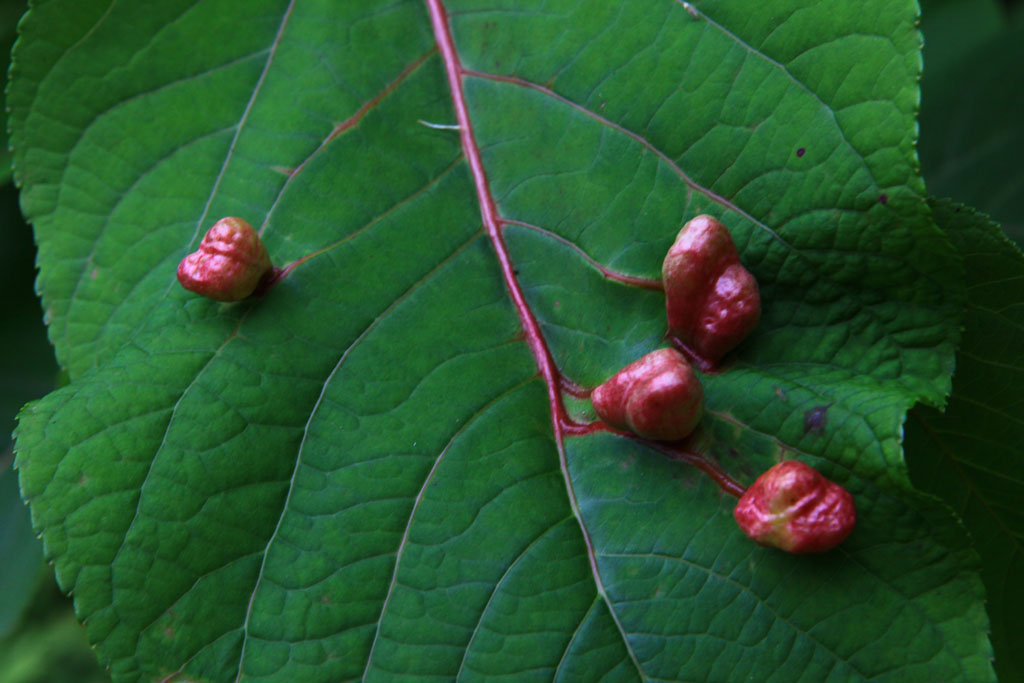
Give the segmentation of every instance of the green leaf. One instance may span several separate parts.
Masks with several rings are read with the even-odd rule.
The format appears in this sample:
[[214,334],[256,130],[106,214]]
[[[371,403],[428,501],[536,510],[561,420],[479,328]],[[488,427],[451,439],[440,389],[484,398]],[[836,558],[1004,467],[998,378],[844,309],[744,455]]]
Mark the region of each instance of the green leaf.
[[[24,411],[18,434],[20,481],[59,577],[117,681],[183,676],[203,680],[392,680],[401,676],[650,679],[988,679],[992,676],[976,556],[947,508],[910,488],[900,446],[903,417],[915,400],[940,405],[949,390],[962,292],[960,262],[925,204],[913,148],[920,42],[914,2],[833,3],[806,7],[780,2],[484,3],[230,1],[96,2],[40,1],[23,24],[11,88],[18,180],[40,244],[40,285],[56,349],[73,382]],[[722,217],[762,287],[763,322],[721,374],[704,376],[708,414],[691,445],[746,483],[783,456],[804,458],[853,492],[860,524],[842,549],[821,557],[794,557],[751,544],[731,522],[732,500],[695,470],[627,438],[585,428],[590,405],[561,394],[562,378],[589,388],[664,341],[664,297],[603,272],[653,279],[681,223],[701,211]],[[263,298],[232,305],[200,299],[176,286],[174,268],[217,217],[239,214],[260,228],[276,264],[296,267]]]
[[907,454],[915,484],[942,497],[952,505],[971,532],[985,565],[982,574],[987,589],[997,670],[1002,680],[1016,680],[1024,676],[1024,634],[1019,627],[1024,601],[1024,592],[1016,579],[1024,568],[1024,528],[1018,504],[1024,494],[1024,467],[1020,455],[1020,445],[1024,440],[1024,411],[1019,394],[1024,377],[1024,357],[1018,341],[1024,320],[1024,256],[987,218],[948,200],[931,200],[936,219],[964,256],[967,275],[968,294],[963,345],[957,355],[957,372],[949,404],[944,413],[924,407],[914,408],[907,423]]
[[10,469],[11,455],[9,451],[0,456],[0,536],[0,557],[4,558],[0,566],[0,641],[7,637],[17,623],[32,593],[32,588],[42,568],[43,561],[41,544],[32,532],[28,517],[28,512],[18,494],[17,481]]
[[[9,181],[0,186],[0,222],[4,227],[0,234],[0,270],[5,277],[3,327],[4,333],[0,338],[0,651],[8,647],[5,641],[16,627],[32,596],[32,590],[43,568],[42,545],[31,527],[28,511],[19,495],[16,474],[11,469],[13,457],[9,435],[14,428],[16,415],[26,400],[37,398],[53,388],[53,378],[56,372],[52,349],[47,343],[38,301],[32,289],[34,249],[30,229],[21,217],[15,187]],[[9,28],[9,36],[0,35],[0,39],[13,43],[18,3],[0,3],[0,31]],[[0,162],[9,165],[9,158]]]
[[[0,55],[2,55],[4,72],[9,67],[11,50],[15,40],[17,19],[25,12],[27,5],[26,0],[0,0]],[[0,134],[0,184],[10,183],[12,158],[7,139],[7,128],[5,115],[3,130]],[[5,93],[0,93],[0,111],[7,112]]]

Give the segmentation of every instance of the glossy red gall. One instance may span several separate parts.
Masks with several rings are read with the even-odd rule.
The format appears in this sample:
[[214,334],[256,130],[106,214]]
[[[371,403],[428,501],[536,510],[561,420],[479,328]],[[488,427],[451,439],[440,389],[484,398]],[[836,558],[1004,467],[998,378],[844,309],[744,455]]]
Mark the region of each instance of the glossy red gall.
[[226,217],[216,222],[205,235],[197,251],[189,254],[180,263],[177,270],[177,279],[184,288],[208,298],[223,301],[239,301],[252,295],[262,279],[272,273],[273,267],[266,249],[258,234],[249,223],[240,218]]
[[687,222],[678,234],[663,263],[663,276],[669,332],[694,354],[711,366],[716,365],[722,357],[746,338],[759,323],[761,310],[760,294],[756,279],[740,262],[737,250],[729,232],[717,219],[708,215],[700,215]]
[[607,425],[630,431],[645,438],[670,441],[684,438],[693,431],[701,419],[703,410],[703,390],[699,380],[684,356],[676,350],[667,348],[655,351],[628,365],[593,391],[591,399],[596,412]]
[[827,479],[815,469],[799,461],[789,460],[780,463],[766,471],[745,492],[734,510],[735,519],[745,534],[757,543],[778,548],[791,553],[822,553],[839,545],[852,531],[856,523],[857,515],[853,498],[843,487]]

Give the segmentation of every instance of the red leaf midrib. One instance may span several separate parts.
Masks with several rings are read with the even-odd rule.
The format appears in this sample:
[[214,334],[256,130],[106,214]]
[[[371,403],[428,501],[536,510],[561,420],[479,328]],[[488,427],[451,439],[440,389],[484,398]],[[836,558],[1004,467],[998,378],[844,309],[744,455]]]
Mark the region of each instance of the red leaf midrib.
[[575,433],[585,433],[605,426],[599,422],[592,425],[582,425],[570,419],[565,409],[561,394],[562,376],[555,364],[537,321],[522,292],[501,231],[502,222],[498,214],[475,139],[462,88],[463,69],[450,34],[446,12],[442,0],[427,0],[432,25],[437,43],[443,58],[458,122],[463,150],[472,173],[485,229],[495,251],[505,283],[521,321],[524,337],[546,384],[556,447],[570,505],[579,525],[598,594],[606,601],[610,614],[620,633],[629,656],[640,677],[644,678],[643,670],[604,586],[590,534],[582,517],[570,477],[564,445],[564,435]]
[[432,25],[438,47],[442,55],[458,123],[462,147],[473,178],[485,231],[494,249],[506,287],[519,316],[525,340],[533,356],[546,385],[555,437],[560,450],[564,435],[589,431],[593,426],[579,424],[570,418],[564,406],[560,392],[562,378],[538,323],[522,291],[502,233],[503,222],[498,213],[474,134],[463,90],[462,80],[465,73],[453,42],[448,24],[447,13],[441,0],[427,0]]
[[[581,436],[597,432],[611,432],[640,442],[668,457],[694,466],[708,476],[725,492],[738,497],[743,493],[744,487],[734,480],[714,461],[692,450],[685,444],[656,444],[610,427],[601,421],[585,424],[573,420],[566,410],[561,391],[580,396],[589,395],[589,390],[577,386],[566,378],[557,367],[535,316],[524,295],[503,236],[503,225],[518,223],[500,216],[492,194],[476,140],[463,89],[463,77],[480,74],[463,68],[453,41],[443,0],[426,0],[438,49],[442,56],[458,123],[463,151],[471,170],[485,230],[494,248],[507,289],[521,321],[523,335],[546,385],[555,441],[571,505],[579,521],[587,545],[593,571],[600,587],[600,579],[589,534],[580,515],[565,456],[564,441],[565,436]],[[660,289],[660,284],[611,272],[602,266],[595,264],[603,275],[633,286]]]

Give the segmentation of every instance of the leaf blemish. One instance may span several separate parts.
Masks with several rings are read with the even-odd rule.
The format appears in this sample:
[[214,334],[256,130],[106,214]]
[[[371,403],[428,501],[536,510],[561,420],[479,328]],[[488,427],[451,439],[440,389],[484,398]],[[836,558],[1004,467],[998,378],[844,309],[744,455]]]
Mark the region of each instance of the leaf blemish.
[[832,404],[818,406],[804,412],[804,433],[807,434],[814,432],[820,436],[827,425],[827,412]]
[[797,149],[796,153],[797,157],[803,157],[806,151],[805,148],[802,147]]
[[887,194],[883,193],[879,195],[879,201],[882,205],[887,204],[888,198]]

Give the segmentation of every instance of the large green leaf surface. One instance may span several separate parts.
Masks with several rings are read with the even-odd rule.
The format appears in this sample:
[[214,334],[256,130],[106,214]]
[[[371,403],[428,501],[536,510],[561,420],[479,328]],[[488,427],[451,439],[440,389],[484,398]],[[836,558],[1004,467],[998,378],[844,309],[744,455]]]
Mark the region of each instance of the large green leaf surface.
[[[913,2],[503,2],[320,2],[309,0],[118,2],[38,1],[22,25],[10,93],[17,179],[40,246],[40,288],[57,352],[73,383],[23,410],[17,438],[22,490],[62,583],[116,680],[393,680],[399,677],[650,680],[988,679],[992,675],[977,558],[951,513],[909,486],[900,444],[905,411],[917,400],[939,405],[949,391],[962,293],[957,255],[933,224],[913,152],[920,41]],[[695,470],[620,435],[566,431],[571,421],[590,422],[589,404],[560,395],[560,376],[589,388],[664,341],[664,296],[605,277],[600,268],[651,279],[681,223],[702,211],[722,217],[762,287],[763,322],[720,374],[704,376],[708,413],[692,445],[746,484],[782,456],[804,459],[847,487],[858,501],[859,527],[839,550],[819,557],[793,557],[749,543],[732,522],[733,499]],[[259,227],[277,264],[305,260],[261,300],[226,305],[198,298],[177,286],[173,269],[214,220],[240,215]]]
[[1024,593],[1018,580],[1024,570],[1024,522],[1019,505],[1024,491],[1024,470],[1020,457],[1024,434],[1024,408],[1019,389],[1024,378],[1024,356],[1019,342],[1024,321],[1024,257],[995,224],[967,208],[944,199],[933,203],[936,218],[964,255],[967,274],[968,300],[963,347],[959,349],[954,389],[945,413],[921,406],[911,411],[907,425],[907,455],[916,484],[947,499],[968,526],[984,561],[983,577],[987,588],[997,671],[1001,680],[1018,680],[1024,677],[1024,634],[1019,627],[1020,612],[1024,607]]

